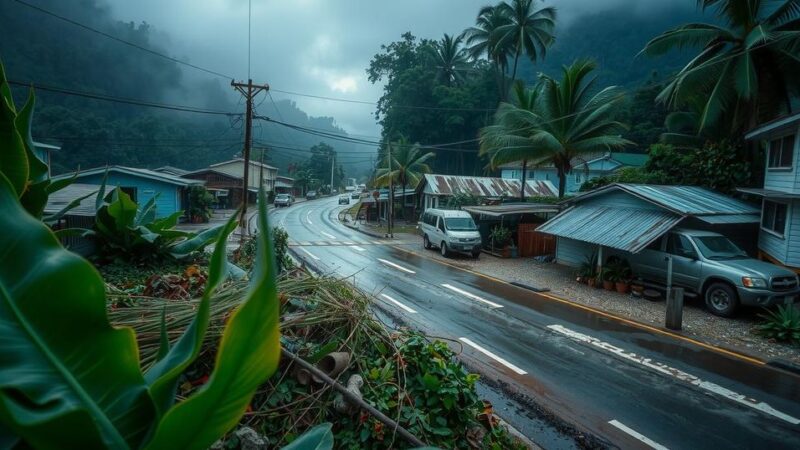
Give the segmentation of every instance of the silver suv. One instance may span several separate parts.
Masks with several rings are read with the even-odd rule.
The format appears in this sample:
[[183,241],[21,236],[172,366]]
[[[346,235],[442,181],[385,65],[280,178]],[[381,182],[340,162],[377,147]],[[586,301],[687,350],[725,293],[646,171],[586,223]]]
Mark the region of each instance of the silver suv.
[[671,255],[673,260],[673,285],[685,288],[688,292],[703,296],[706,305],[713,314],[726,317],[733,315],[739,305],[768,306],[797,301],[800,288],[797,274],[787,269],[751,258],[725,236],[713,232],[683,229],[678,229],[670,232],[636,254],[616,255],[628,261],[634,274],[646,280],[665,284],[667,276],[667,255]]

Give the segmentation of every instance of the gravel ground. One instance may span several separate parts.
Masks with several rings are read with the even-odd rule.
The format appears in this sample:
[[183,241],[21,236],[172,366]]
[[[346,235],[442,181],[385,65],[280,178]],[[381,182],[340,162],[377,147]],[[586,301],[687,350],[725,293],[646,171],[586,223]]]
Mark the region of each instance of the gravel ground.
[[[573,275],[574,269],[552,263],[541,263],[530,258],[504,259],[482,254],[479,260],[460,256],[444,259],[438,252],[425,250],[421,245],[403,246],[408,250],[429,258],[444,260],[455,265],[511,282],[517,282],[548,289],[557,296],[573,302],[589,306],[643,323],[662,328],[665,314],[665,302],[651,302],[615,292],[592,288],[576,282]],[[778,358],[800,365],[800,349],[784,344],[771,342],[755,334],[751,330],[758,320],[759,309],[745,308],[733,319],[720,318],[709,313],[703,308],[702,300],[687,298],[684,309],[682,334],[695,339],[767,360]]]

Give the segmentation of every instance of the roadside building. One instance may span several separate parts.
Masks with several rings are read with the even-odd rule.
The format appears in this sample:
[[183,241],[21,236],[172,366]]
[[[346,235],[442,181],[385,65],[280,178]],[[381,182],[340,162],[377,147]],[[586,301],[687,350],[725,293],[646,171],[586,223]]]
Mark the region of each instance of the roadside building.
[[800,131],[800,113],[767,123],[756,128],[746,134],[746,139],[761,142],[766,148],[766,162],[763,188],[739,188],[740,192],[758,197],[761,203],[761,217],[758,241],[759,256],[773,263],[785,266],[800,273],[800,171],[797,166],[800,159],[800,147],[797,136]]
[[[469,195],[484,200],[493,200],[500,201],[504,199],[517,200],[520,195],[521,180],[506,178],[481,177],[429,174],[425,174],[416,189],[422,211],[431,208],[441,208],[446,207],[448,200],[459,194]],[[556,187],[549,181],[526,180],[525,197],[553,197],[559,195]]]
[[[257,193],[263,182],[264,187],[267,192],[274,191],[278,168],[250,160],[249,164],[248,175],[248,189],[254,189]],[[243,159],[239,158],[210,165],[208,168],[235,178],[244,179],[244,170],[245,164]]]
[[[94,225],[96,212],[96,193],[101,189],[100,185],[91,184],[73,183],[49,195],[44,211],[46,215],[58,214],[74,201],[81,199],[78,205],[72,208],[52,225],[52,230],[69,229],[92,229]],[[92,254],[94,250],[94,241],[90,238],[75,236],[60,237],[61,244],[72,251],[85,256]]]
[[189,171],[172,166],[164,166],[154,169],[154,170],[158,172],[169,174],[169,175],[180,176],[187,174]]
[[34,142],[34,154],[48,166],[48,174],[51,166],[52,159],[51,154],[52,152],[60,150],[59,146],[37,142]]
[[283,193],[290,194],[296,197],[300,195],[299,190],[295,188],[294,183],[294,178],[283,176],[276,176],[274,189],[275,193]]
[[[574,158],[572,162],[572,172],[566,176],[565,194],[572,195],[579,191],[584,182],[601,177],[612,175],[619,170],[628,167],[643,167],[649,156],[645,154],[618,152],[607,152],[599,155],[589,155],[579,158]],[[559,179],[557,170],[551,163],[537,167],[528,166],[526,170],[526,179],[552,182],[554,185],[558,185]],[[500,165],[501,178],[522,180],[522,171],[521,162]]]
[[755,253],[754,243],[760,218],[757,206],[697,186],[670,186],[627,184],[615,183],[577,196],[561,203],[566,209],[536,230],[556,236],[556,261],[564,265],[577,266],[585,262],[593,253],[602,256],[604,247],[632,253],[637,253],[677,226],[688,228],[715,231],[725,235],[749,252]]
[[[240,207],[242,196],[242,178],[214,169],[207,168],[189,172],[180,177],[195,180],[201,180],[209,191],[215,196],[216,202],[216,208],[230,209]],[[258,189],[248,188],[248,203],[255,203],[257,197]]]
[[156,217],[164,217],[179,211],[186,210],[188,206],[188,188],[193,185],[203,185],[202,181],[183,178],[151,170],[121,166],[108,166],[80,171],[76,174],[70,173],[64,174],[54,177],[54,181],[76,176],[76,183],[84,184],[101,185],[106,172],[108,190],[119,187],[141,206],[156,196]]

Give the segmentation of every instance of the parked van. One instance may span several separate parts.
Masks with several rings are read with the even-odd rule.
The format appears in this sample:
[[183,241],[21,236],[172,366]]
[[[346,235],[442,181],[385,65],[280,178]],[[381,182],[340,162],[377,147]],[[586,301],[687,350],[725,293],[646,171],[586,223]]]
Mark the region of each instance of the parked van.
[[430,249],[435,247],[439,248],[443,256],[448,256],[453,252],[468,254],[475,258],[479,257],[482,245],[481,236],[470,214],[464,211],[454,210],[428,209],[423,214],[419,223],[425,248]]

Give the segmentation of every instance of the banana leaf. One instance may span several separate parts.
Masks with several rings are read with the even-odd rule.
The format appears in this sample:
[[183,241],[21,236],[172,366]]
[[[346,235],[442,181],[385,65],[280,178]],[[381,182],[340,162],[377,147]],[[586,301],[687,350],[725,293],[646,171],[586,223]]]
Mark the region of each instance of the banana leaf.
[[329,423],[323,423],[316,426],[310,430],[304,433],[288,445],[282,448],[282,450],[329,450],[333,448],[334,438],[331,428],[333,426]]
[[96,195],[97,191],[95,191],[90,193],[73,200],[67,205],[63,208],[57,212],[53,214],[44,216],[42,220],[49,225],[53,224],[59,220],[71,210],[80,205],[83,200],[91,196]]
[[[221,239],[221,237],[227,228],[228,224],[225,225],[213,227],[199,233],[188,239],[179,242],[173,245],[169,248],[169,252],[174,258],[179,259],[184,258],[194,252],[201,250],[207,246]],[[223,236],[227,239],[227,233]],[[230,219],[228,223],[232,222]]]
[[0,90],[4,91],[0,101],[0,170],[7,178],[14,190],[17,197],[22,197],[28,182],[29,176],[28,160],[24,142],[15,125],[16,113],[2,66],[0,64]]
[[246,409],[259,385],[276,371],[280,355],[279,308],[276,284],[276,266],[267,216],[265,195],[262,188],[259,193],[258,221],[260,230],[255,260],[256,264],[244,303],[234,311],[228,321],[219,345],[214,368],[208,382],[194,394],[169,410],[162,419],[147,449],[205,449],[220,436],[234,427]]
[[3,353],[0,363],[0,420],[5,428],[34,448],[137,448],[152,430],[155,414],[155,407],[139,368],[138,352],[133,331],[129,328],[113,328],[107,320],[104,284],[99,274],[87,261],[64,249],[46,225],[25,212],[12,185],[4,175],[0,174],[0,227],[4,231],[0,236],[0,331]]
[[159,195],[157,194],[151,198],[137,213],[134,220],[134,225],[139,226],[150,223],[154,221],[156,217],[157,208],[156,207],[156,201]]

